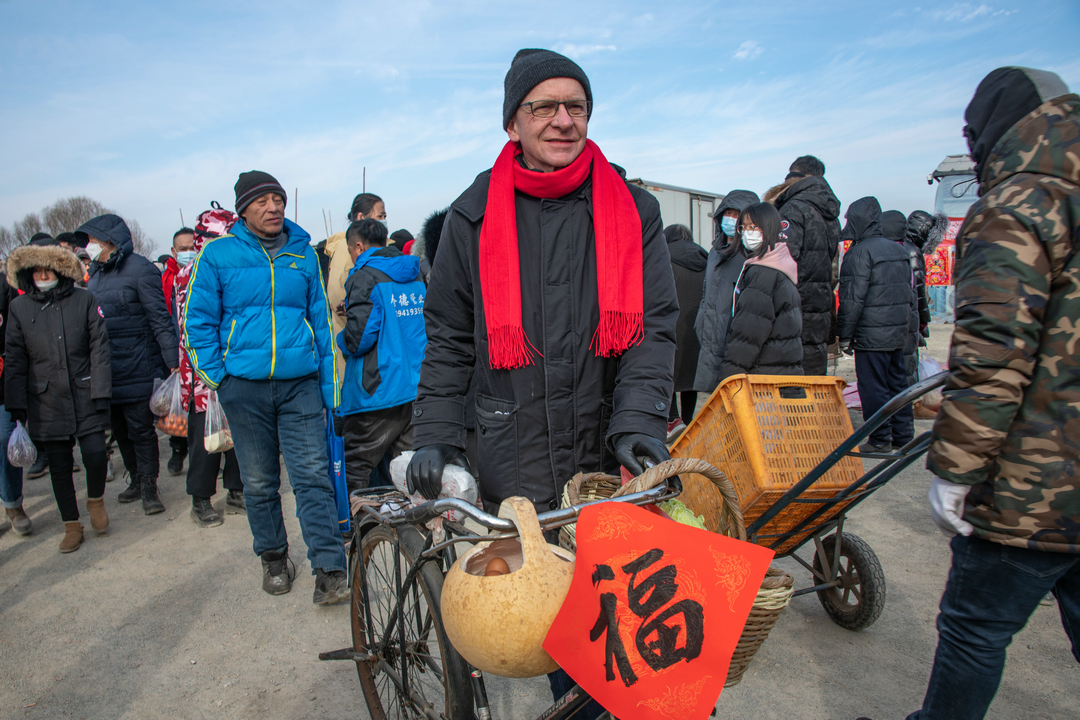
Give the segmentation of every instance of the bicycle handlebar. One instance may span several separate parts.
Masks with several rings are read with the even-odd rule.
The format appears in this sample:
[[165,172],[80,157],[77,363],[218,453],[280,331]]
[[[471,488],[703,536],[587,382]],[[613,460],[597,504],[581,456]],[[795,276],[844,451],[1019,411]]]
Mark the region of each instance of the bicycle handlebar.
[[[486,528],[506,532],[516,532],[516,527],[511,521],[491,515],[461,499],[453,498],[444,498],[428,501],[408,509],[400,516],[388,520],[388,524],[395,527],[406,524],[423,524],[450,510],[459,511]],[[538,515],[538,519],[542,528],[572,521],[586,505],[609,501],[624,502],[635,504],[651,504],[669,497],[675,497],[681,493],[682,485],[678,477],[673,477],[656,487],[640,492],[614,498],[583,503],[572,507],[555,509]]]

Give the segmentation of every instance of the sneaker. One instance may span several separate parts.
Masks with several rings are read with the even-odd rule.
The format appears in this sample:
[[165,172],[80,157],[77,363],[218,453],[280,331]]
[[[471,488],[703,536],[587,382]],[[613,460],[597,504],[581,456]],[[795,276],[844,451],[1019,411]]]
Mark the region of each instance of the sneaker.
[[908,440],[903,442],[898,442],[894,441],[891,446],[892,451],[899,451],[903,449],[903,447],[907,445],[912,440]]
[[44,476],[48,471],[48,461],[47,456],[44,452],[39,452],[35,461],[29,468],[26,473],[26,477],[30,479],[35,479]]
[[171,475],[178,475],[182,473],[185,458],[185,454],[173,450],[171,457],[167,464],[167,468]]
[[229,490],[226,497],[226,512],[232,514],[246,513],[246,504],[243,491],[237,490]]
[[891,452],[892,448],[891,444],[885,444],[879,445],[869,442],[858,447],[860,453],[881,454],[888,454]]
[[668,423],[667,428],[667,443],[672,443],[678,438],[687,427],[681,418],[680,418]]
[[5,512],[14,532],[19,535],[24,536],[28,535],[32,533],[32,522],[21,506],[17,508],[5,508]]
[[270,595],[279,595],[287,593],[291,590],[291,585],[295,572],[286,549],[284,552],[268,551],[262,553],[261,560],[263,571],[262,589]]
[[327,571],[320,568],[316,573],[316,585],[313,596],[313,603],[317,605],[335,605],[349,600],[350,596],[347,575],[344,570],[335,570]]
[[194,522],[200,527],[207,528],[222,525],[224,521],[214,508],[210,498],[193,497],[190,515]]

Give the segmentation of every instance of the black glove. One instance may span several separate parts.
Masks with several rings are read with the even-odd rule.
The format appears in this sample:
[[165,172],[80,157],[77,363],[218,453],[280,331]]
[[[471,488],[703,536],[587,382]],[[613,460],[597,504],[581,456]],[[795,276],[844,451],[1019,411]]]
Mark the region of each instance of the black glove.
[[851,356],[853,356],[855,351],[855,344],[854,340],[840,340],[840,345],[844,354]]
[[8,411],[11,416],[13,422],[22,422],[25,427],[27,420],[27,411],[24,409],[9,409]]
[[111,404],[109,399],[100,398],[94,400],[95,406],[96,411],[100,413],[109,413],[111,408]]
[[666,445],[663,440],[641,433],[625,433],[615,436],[613,443],[614,454],[619,463],[635,476],[642,474],[645,470],[638,458],[646,457],[651,459],[658,464],[671,458]]
[[410,494],[418,492],[428,500],[436,499],[441,491],[443,470],[449,462],[464,468],[471,473],[469,461],[461,450],[451,445],[437,444],[417,449],[406,470],[407,488]]

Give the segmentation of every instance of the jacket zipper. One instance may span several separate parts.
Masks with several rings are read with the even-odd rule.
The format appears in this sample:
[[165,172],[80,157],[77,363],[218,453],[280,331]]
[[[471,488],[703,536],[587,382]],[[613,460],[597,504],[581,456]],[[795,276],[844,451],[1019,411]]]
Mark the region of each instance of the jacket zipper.
[[270,374],[268,380],[273,378],[276,365],[276,314],[275,310],[276,304],[276,287],[275,280],[274,263],[273,259],[265,248],[259,243],[268,260],[271,272],[271,308],[272,330],[272,356]]

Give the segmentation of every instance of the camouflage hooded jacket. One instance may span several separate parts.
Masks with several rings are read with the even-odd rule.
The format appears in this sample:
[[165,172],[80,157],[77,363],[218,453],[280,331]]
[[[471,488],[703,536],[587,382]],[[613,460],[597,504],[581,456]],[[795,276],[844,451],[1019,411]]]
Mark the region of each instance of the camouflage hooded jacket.
[[1006,131],[987,158],[980,179],[980,199],[970,210],[957,239],[956,322],[950,360],[950,375],[928,455],[928,468],[943,479],[972,486],[963,517],[974,525],[976,535],[990,541],[1045,551],[1080,553],[1080,252],[1080,97],[1070,93],[1045,102]]

